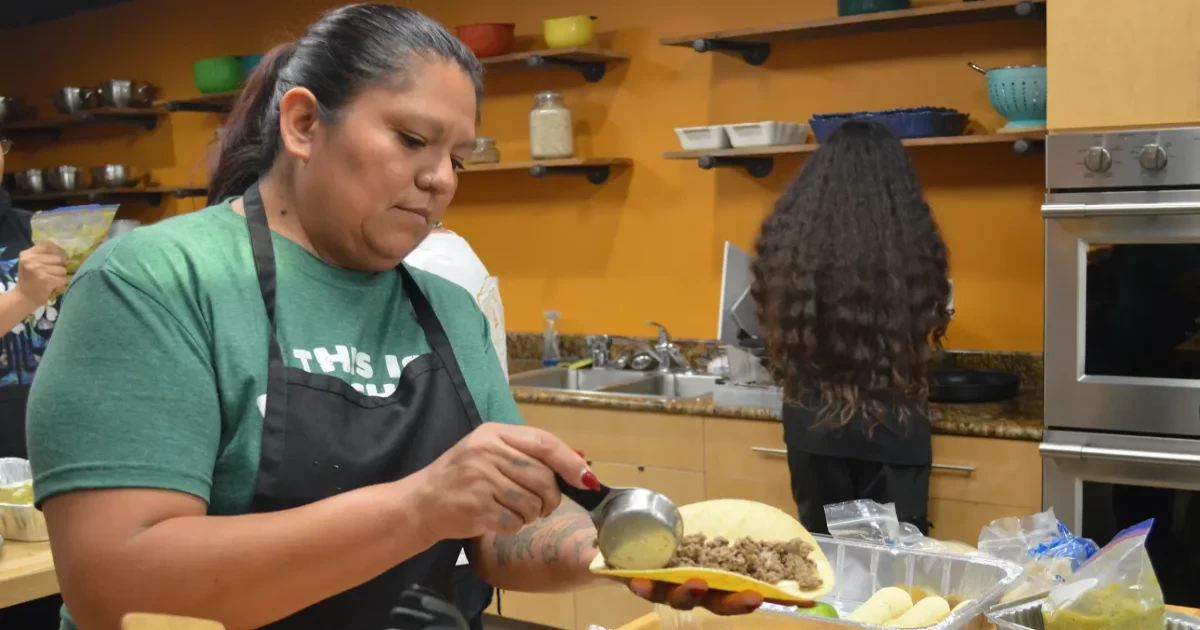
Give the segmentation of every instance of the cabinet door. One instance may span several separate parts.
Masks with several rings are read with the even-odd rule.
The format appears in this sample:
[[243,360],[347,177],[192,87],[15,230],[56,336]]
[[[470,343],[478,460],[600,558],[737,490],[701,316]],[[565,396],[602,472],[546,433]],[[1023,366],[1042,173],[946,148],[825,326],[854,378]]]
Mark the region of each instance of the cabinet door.
[[501,608],[503,617],[542,625],[563,630],[573,630],[575,621],[574,593],[536,594],[504,590],[502,594]]
[[978,539],[981,529],[997,519],[1014,516],[1024,516],[1040,511],[1040,507],[1030,506],[1016,506],[989,504],[934,498],[929,501],[929,519],[932,524],[929,536],[939,540],[958,541],[974,547],[978,544]]
[[591,461],[590,465],[593,471],[604,484],[611,486],[642,487],[658,492],[668,497],[678,506],[703,501],[705,496],[704,474],[697,472],[609,462]]
[[1200,3],[1193,0],[1050,0],[1047,4],[1048,125],[1052,131],[1092,128],[1194,124],[1200,117],[1200,57],[1196,52],[1196,34],[1200,29]]
[[617,629],[653,611],[652,604],[632,594],[623,584],[608,584],[579,591],[575,595],[575,603],[576,613],[575,626],[577,630],[586,630],[592,624],[611,629]]
[[753,500],[771,505],[795,516],[796,508],[791,492],[789,472],[781,422],[709,418],[705,420],[705,489],[707,499],[734,498]]
[[1017,506],[1041,504],[1042,465],[1036,442],[983,438],[939,435],[933,437],[933,458],[934,468],[931,473],[930,497],[986,504]]
[[527,424],[551,432],[574,448],[583,451],[590,460],[638,465],[651,465],[664,468],[703,472],[703,420],[695,416],[574,407],[569,406],[522,403],[518,406]]

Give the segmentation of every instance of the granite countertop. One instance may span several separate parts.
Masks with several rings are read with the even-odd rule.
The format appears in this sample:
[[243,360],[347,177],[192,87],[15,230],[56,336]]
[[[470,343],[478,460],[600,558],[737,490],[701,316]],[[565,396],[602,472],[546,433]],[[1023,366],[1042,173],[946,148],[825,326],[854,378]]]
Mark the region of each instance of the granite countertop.
[[[966,404],[931,403],[931,418],[934,434],[1036,441],[1041,441],[1043,432],[1043,396],[1041,390],[1022,390],[1015,399],[994,403]],[[716,404],[710,398],[690,399],[673,399],[618,395],[579,391],[532,388],[513,386],[512,390],[515,400],[520,403],[550,404],[583,407],[766,421],[780,421],[779,412],[765,407]],[[511,374],[542,367],[512,360],[510,367]]]

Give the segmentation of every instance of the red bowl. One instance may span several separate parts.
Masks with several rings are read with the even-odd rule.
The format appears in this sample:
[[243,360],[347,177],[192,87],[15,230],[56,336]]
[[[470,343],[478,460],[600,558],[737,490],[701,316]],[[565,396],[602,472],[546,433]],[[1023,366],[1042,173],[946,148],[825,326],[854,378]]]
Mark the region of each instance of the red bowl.
[[476,24],[461,25],[456,27],[456,36],[478,57],[488,57],[502,55],[511,52],[515,41],[515,24],[509,23],[480,23]]

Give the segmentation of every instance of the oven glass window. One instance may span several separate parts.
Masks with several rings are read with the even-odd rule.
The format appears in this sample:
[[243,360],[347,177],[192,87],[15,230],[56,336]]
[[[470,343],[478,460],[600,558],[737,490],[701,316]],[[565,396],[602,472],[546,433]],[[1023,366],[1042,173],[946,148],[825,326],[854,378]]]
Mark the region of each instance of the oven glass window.
[[1150,518],[1156,519],[1146,546],[1167,604],[1200,608],[1200,492],[1088,482],[1083,482],[1083,506],[1082,535],[1103,546],[1121,530]]
[[1087,252],[1085,346],[1085,373],[1091,375],[1154,378],[1200,379],[1200,244],[1091,244]]

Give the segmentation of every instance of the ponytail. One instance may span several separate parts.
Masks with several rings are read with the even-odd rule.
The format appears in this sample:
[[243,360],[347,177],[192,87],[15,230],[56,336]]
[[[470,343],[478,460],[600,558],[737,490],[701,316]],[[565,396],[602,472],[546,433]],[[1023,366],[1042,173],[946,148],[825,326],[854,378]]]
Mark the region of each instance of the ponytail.
[[267,54],[247,79],[226,123],[224,136],[220,141],[218,164],[210,180],[208,191],[208,204],[213,205],[241,194],[270,169],[275,159],[279,145],[279,117],[277,109],[276,93],[281,72],[291,58],[296,47],[294,43],[278,45]]

